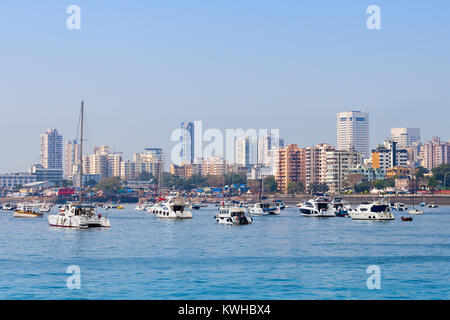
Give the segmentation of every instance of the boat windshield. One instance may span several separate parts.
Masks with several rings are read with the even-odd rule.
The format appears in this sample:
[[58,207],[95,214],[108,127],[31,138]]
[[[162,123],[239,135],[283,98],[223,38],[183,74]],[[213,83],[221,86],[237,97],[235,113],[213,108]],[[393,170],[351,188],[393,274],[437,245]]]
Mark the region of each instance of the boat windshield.
[[385,212],[388,207],[388,205],[373,205],[371,209],[372,212]]

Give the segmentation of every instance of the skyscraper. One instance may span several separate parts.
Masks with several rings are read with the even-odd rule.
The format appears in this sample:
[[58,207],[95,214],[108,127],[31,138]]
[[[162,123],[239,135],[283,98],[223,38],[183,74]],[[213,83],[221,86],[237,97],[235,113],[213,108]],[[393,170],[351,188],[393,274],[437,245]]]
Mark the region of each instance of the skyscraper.
[[347,112],[341,112],[337,114],[337,150],[352,150],[363,154],[365,158],[369,158],[369,114],[359,111],[351,111]]
[[65,146],[64,157],[64,174],[66,178],[70,178],[73,177],[74,171],[74,166],[78,165],[80,160],[79,157],[80,147],[77,142],[77,140],[71,140],[66,142]]
[[244,167],[249,167],[250,163],[250,146],[250,138],[248,137],[240,137],[236,139],[235,146],[235,163],[239,165],[237,166]]
[[418,128],[392,128],[391,131],[391,140],[395,142],[397,142],[397,146],[400,148],[405,148],[412,147],[415,142],[419,142],[420,140],[420,129]]
[[190,164],[194,163],[194,123],[192,122],[182,122],[181,124],[182,134],[180,137],[181,148],[181,152],[180,156],[183,163]]
[[56,129],[48,129],[45,133],[40,135],[40,165],[45,169],[63,169],[62,135],[60,135]]

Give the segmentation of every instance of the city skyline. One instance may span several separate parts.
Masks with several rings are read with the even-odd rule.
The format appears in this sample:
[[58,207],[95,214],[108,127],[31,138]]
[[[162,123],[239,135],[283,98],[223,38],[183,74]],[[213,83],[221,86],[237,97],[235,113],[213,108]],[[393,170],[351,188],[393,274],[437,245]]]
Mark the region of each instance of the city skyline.
[[27,1],[0,4],[0,27],[7,31],[3,39],[5,64],[1,84],[4,89],[2,113],[5,120],[0,127],[0,147],[17,155],[16,159],[8,158],[0,163],[0,172],[22,171],[40,160],[35,138],[47,128],[57,127],[67,140],[75,139],[80,100],[86,99],[86,148],[90,149],[97,145],[113,145],[127,155],[151,145],[171,150],[170,135],[174,127],[187,119],[201,119],[208,128],[280,128],[280,134],[287,144],[312,145],[323,142],[335,143],[335,113],[345,110],[363,110],[371,115],[369,150],[390,136],[389,129],[399,127],[421,128],[422,140],[426,141],[437,135],[445,140],[449,138],[447,123],[450,97],[448,84],[450,45],[446,40],[449,23],[446,11],[450,6],[447,1],[409,5],[407,15],[401,2],[378,1],[383,17],[382,30],[371,31],[366,28],[366,3],[299,3],[291,0],[281,4],[267,3],[263,6],[256,2],[208,4],[207,8],[198,2],[180,3],[176,6],[160,2],[128,4],[126,9],[119,3],[109,4],[107,11],[101,4],[87,1],[78,1],[83,16],[81,30],[68,30],[65,26],[67,1],[56,4]]

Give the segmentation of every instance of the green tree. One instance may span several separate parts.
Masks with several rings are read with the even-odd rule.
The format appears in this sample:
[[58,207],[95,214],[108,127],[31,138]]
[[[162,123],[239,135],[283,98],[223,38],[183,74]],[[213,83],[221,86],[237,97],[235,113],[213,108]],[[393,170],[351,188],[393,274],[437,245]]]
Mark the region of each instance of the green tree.
[[425,173],[428,173],[429,171],[429,170],[421,166],[419,166],[416,168],[415,177],[418,178],[423,178]]
[[450,185],[450,164],[441,164],[441,165],[432,169],[433,176],[439,183],[444,189],[448,189]]
[[387,185],[386,180],[378,179],[371,181],[372,188],[373,187],[378,190],[381,190],[386,189]]
[[278,189],[278,185],[276,181],[274,176],[270,175],[272,176],[268,176],[263,179],[264,188],[265,192],[273,193],[277,191]]
[[97,184],[96,188],[103,190],[108,193],[113,195],[118,193],[121,187],[121,181],[119,177],[112,177],[110,178],[104,178]]
[[358,184],[354,186],[354,189],[355,193],[365,193],[369,192],[372,188],[372,184],[371,183],[366,181],[363,181]]

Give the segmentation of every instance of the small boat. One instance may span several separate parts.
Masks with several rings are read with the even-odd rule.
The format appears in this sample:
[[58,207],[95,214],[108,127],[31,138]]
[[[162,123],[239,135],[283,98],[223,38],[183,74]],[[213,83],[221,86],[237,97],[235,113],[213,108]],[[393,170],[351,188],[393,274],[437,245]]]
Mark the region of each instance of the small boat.
[[330,198],[326,196],[318,196],[317,198],[308,200],[299,208],[300,213],[305,217],[335,217],[335,210],[331,204]]
[[401,217],[401,221],[413,221],[413,217]]
[[392,208],[394,210],[396,210],[400,212],[401,211],[405,211],[407,208],[404,203],[402,203],[398,202],[397,204],[396,202]]
[[424,202],[422,202],[418,205],[421,207],[425,207],[426,205],[426,203]]
[[250,214],[259,215],[279,215],[280,213],[280,208],[272,204],[274,203],[266,202],[258,202],[248,209]]
[[428,204],[427,207],[430,208],[438,208],[438,205],[436,204]]
[[201,208],[201,204],[199,203],[194,203],[190,204],[189,208],[193,210],[199,210]]
[[235,225],[245,225],[250,224],[254,221],[251,217],[246,215],[246,211],[245,208],[235,207],[222,207],[219,209],[219,213],[215,218],[218,224]]
[[411,215],[423,215],[424,213],[423,211],[416,209],[412,209],[407,212]]
[[125,208],[123,206],[119,205],[115,208],[119,210],[123,210]]
[[26,204],[19,204],[17,208],[14,212],[13,215],[14,217],[27,218],[32,218],[41,217],[44,215],[40,212],[36,212],[34,206]]
[[46,212],[46,213],[51,211],[51,206],[45,203],[43,204],[39,207],[39,211],[42,212]]
[[274,200],[274,202],[275,206],[280,208],[280,210],[284,210],[286,207],[286,205],[281,201],[283,200]]
[[347,208],[344,206],[344,202],[342,198],[340,197],[335,197],[332,202],[332,206],[335,212],[336,217],[347,217],[349,216]]

